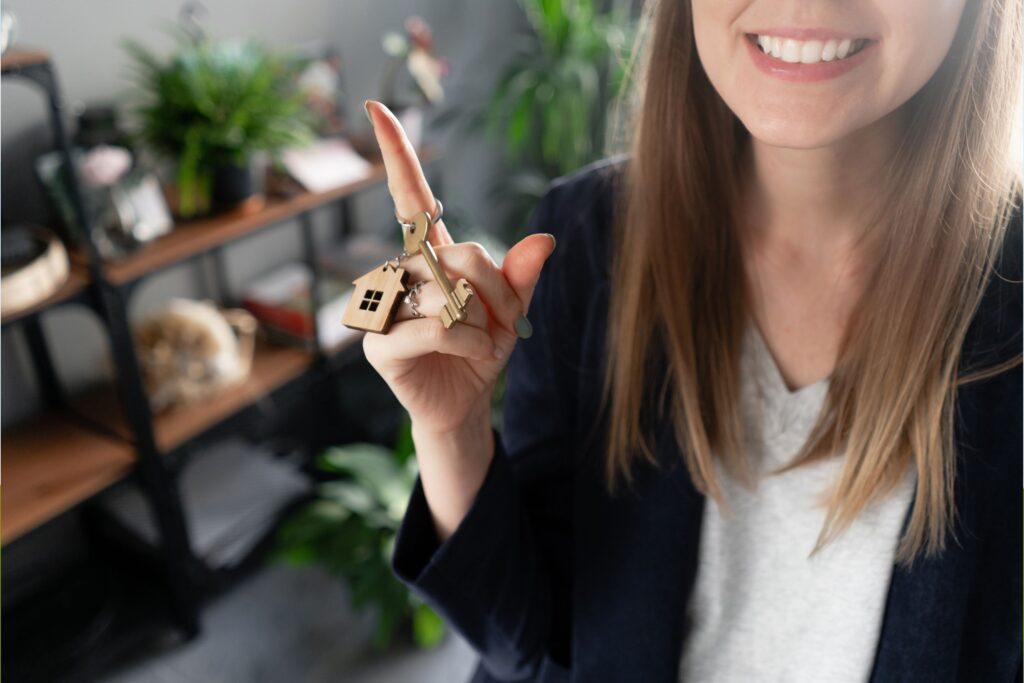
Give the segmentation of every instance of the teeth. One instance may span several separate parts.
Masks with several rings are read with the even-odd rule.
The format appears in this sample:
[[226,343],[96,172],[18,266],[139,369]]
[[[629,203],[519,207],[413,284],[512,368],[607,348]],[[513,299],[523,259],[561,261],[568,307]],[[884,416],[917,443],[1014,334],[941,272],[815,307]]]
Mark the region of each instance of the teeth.
[[845,58],[857,52],[867,43],[866,39],[849,39],[821,41],[817,40],[801,41],[790,39],[783,39],[773,36],[761,35],[756,37],[756,43],[763,52],[788,63],[800,63],[809,64],[832,61]]
[[809,64],[815,63],[821,60],[823,45],[821,41],[807,41],[802,46],[800,50],[800,60],[802,63]]
[[783,40],[782,51],[782,60],[791,63],[795,63],[800,61],[801,48],[801,44],[794,40],[790,39]]

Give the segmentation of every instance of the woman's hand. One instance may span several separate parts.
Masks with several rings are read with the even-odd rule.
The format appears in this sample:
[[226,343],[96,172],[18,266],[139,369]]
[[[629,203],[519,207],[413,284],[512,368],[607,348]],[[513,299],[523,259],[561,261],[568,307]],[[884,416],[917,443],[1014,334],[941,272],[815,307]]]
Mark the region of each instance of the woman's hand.
[[[511,248],[500,268],[479,243],[454,243],[442,221],[432,225],[428,237],[435,249],[439,263],[452,282],[466,278],[474,294],[467,306],[467,319],[445,329],[439,316],[444,303],[444,294],[433,278],[422,254],[412,255],[401,264],[409,273],[409,283],[426,280],[418,294],[418,310],[427,317],[415,318],[407,304],[401,304],[388,334],[366,333],[362,344],[367,359],[382,377],[411,416],[415,435],[439,442],[457,433],[478,434],[490,430],[490,402],[494,385],[516,342],[514,320],[525,314],[542,267],[554,247],[554,238],[540,234],[530,235]],[[369,100],[366,105],[386,169],[388,186],[398,214],[407,220],[420,211],[434,212],[435,202],[414,150],[395,116],[382,104]]]
[[[452,282],[465,277],[474,294],[466,306],[467,318],[446,330],[439,316],[445,299],[421,254],[412,255],[401,264],[409,273],[409,282],[426,281],[418,293],[419,311],[427,317],[415,318],[407,304],[401,304],[387,335],[367,333],[362,341],[365,355],[410,415],[421,481],[439,540],[444,540],[454,532],[478,493],[494,453],[490,404],[494,385],[515,344],[514,321],[526,312],[542,267],[554,247],[554,239],[544,235],[529,235],[509,250],[501,267],[476,243],[455,244],[441,221],[431,226],[427,237],[435,250],[439,264]],[[390,192],[398,214],[408,221],[421,210],[433,214],[435,201],[413,149],[395,116],[378,102],[368,101],[366,106],[383,158]]]

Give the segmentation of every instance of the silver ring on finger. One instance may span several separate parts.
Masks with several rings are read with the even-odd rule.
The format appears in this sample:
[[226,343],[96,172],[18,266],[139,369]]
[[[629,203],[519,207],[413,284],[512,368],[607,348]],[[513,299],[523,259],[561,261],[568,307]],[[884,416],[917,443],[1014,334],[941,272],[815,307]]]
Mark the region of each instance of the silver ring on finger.
[[[440,199],[435,197],[434,200],[436,204],[436,208],[434,213],[430,218],[430,223],[435,224],[439,221],[443,215],[443,205]],[[406,229],[410,229],[414,227],[414,224],[401,218],[395,209],[395,216],[400,226]]]
[[418,318],[427,317],[417,309],[419,305],[418,296],[419,292],[423,285],[428,282],[425,280],[420,280],[410,286],[408,291],[403,300],[410,307],[413,317]]

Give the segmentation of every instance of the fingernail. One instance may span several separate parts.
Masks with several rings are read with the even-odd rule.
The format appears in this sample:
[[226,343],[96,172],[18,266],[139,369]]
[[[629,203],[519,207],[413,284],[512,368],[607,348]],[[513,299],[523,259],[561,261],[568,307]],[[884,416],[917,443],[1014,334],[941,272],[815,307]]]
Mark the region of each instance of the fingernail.
[[550,233],[545,233],[552,241],[554,246],[556,247],[557,245],[557,241],[554,235]]
[[371,113],[369,109],[369,104],[370,100],[364,100],[364,109],[366,116],[372,127],[374,127],[373,119]]
[[505,355],[504,351],[500,347],[495,345],[493,352],[493,356],[495,360],[500,360],[504,359]]
[[520,338],[526,339],[532,336],[533,330],[532,325],[525,315],[520,315],[514,322],[514,328],[517,335]]

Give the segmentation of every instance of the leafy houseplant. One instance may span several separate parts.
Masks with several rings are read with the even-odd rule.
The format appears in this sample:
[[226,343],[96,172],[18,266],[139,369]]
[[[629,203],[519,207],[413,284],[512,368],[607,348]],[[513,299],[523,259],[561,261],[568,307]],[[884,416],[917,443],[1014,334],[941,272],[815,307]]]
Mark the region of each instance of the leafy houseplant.
[[[627,77],[626,60],[637,32],[631,1],[613,0],[608,11],[597,11],[595,0],[520,0],[533,34],[524,38],[511,62],[506,67],[488,100],[471,119],[472,126],[483,124],[492,138],[503,141],[508,158],[520,169],[496,188],[497,200],[509,207],[511,226],[523,226],[528,213],[552,179],[599,158],[605,153],[605,140],[611,117],[611,102]],[[440,120],[455,121],[458,116],[454,113]]]
[[300,64],[276,55],[253,41],[214,42],[182,35],[175,53],[165,64],[137,42],[127,40],[124,46],[134,62],[137,83],[144,99],[137,112],[140,120],[139,136],[149,147],[177,161],[178,214],[185,219],[208,213],[214,205],[235,203],[251,193],[251,183],[247,183],[251,155],[259,150],[272,153],[287,145],[300,144],[312,138],[301,94],[294,86]]
[[360,443],[329,449],[318,457],[315,464],[318,471],[330,479],[319,485],[317,498],[291,516],[279,530],[277,555],[280,560],[296,565],[319,564],[349,584],[352,606],[358,610],[374,605],[379,616],[373,642],[378,650],[386,649],[395,634],[409,628],[415,643],[422,647],[433,647],[441,641],[445,628],[440,616],[408,590],[391,572],[390,561],[397,532],[417,474],[410,429],[407,421],[394,451],[372,444]]

